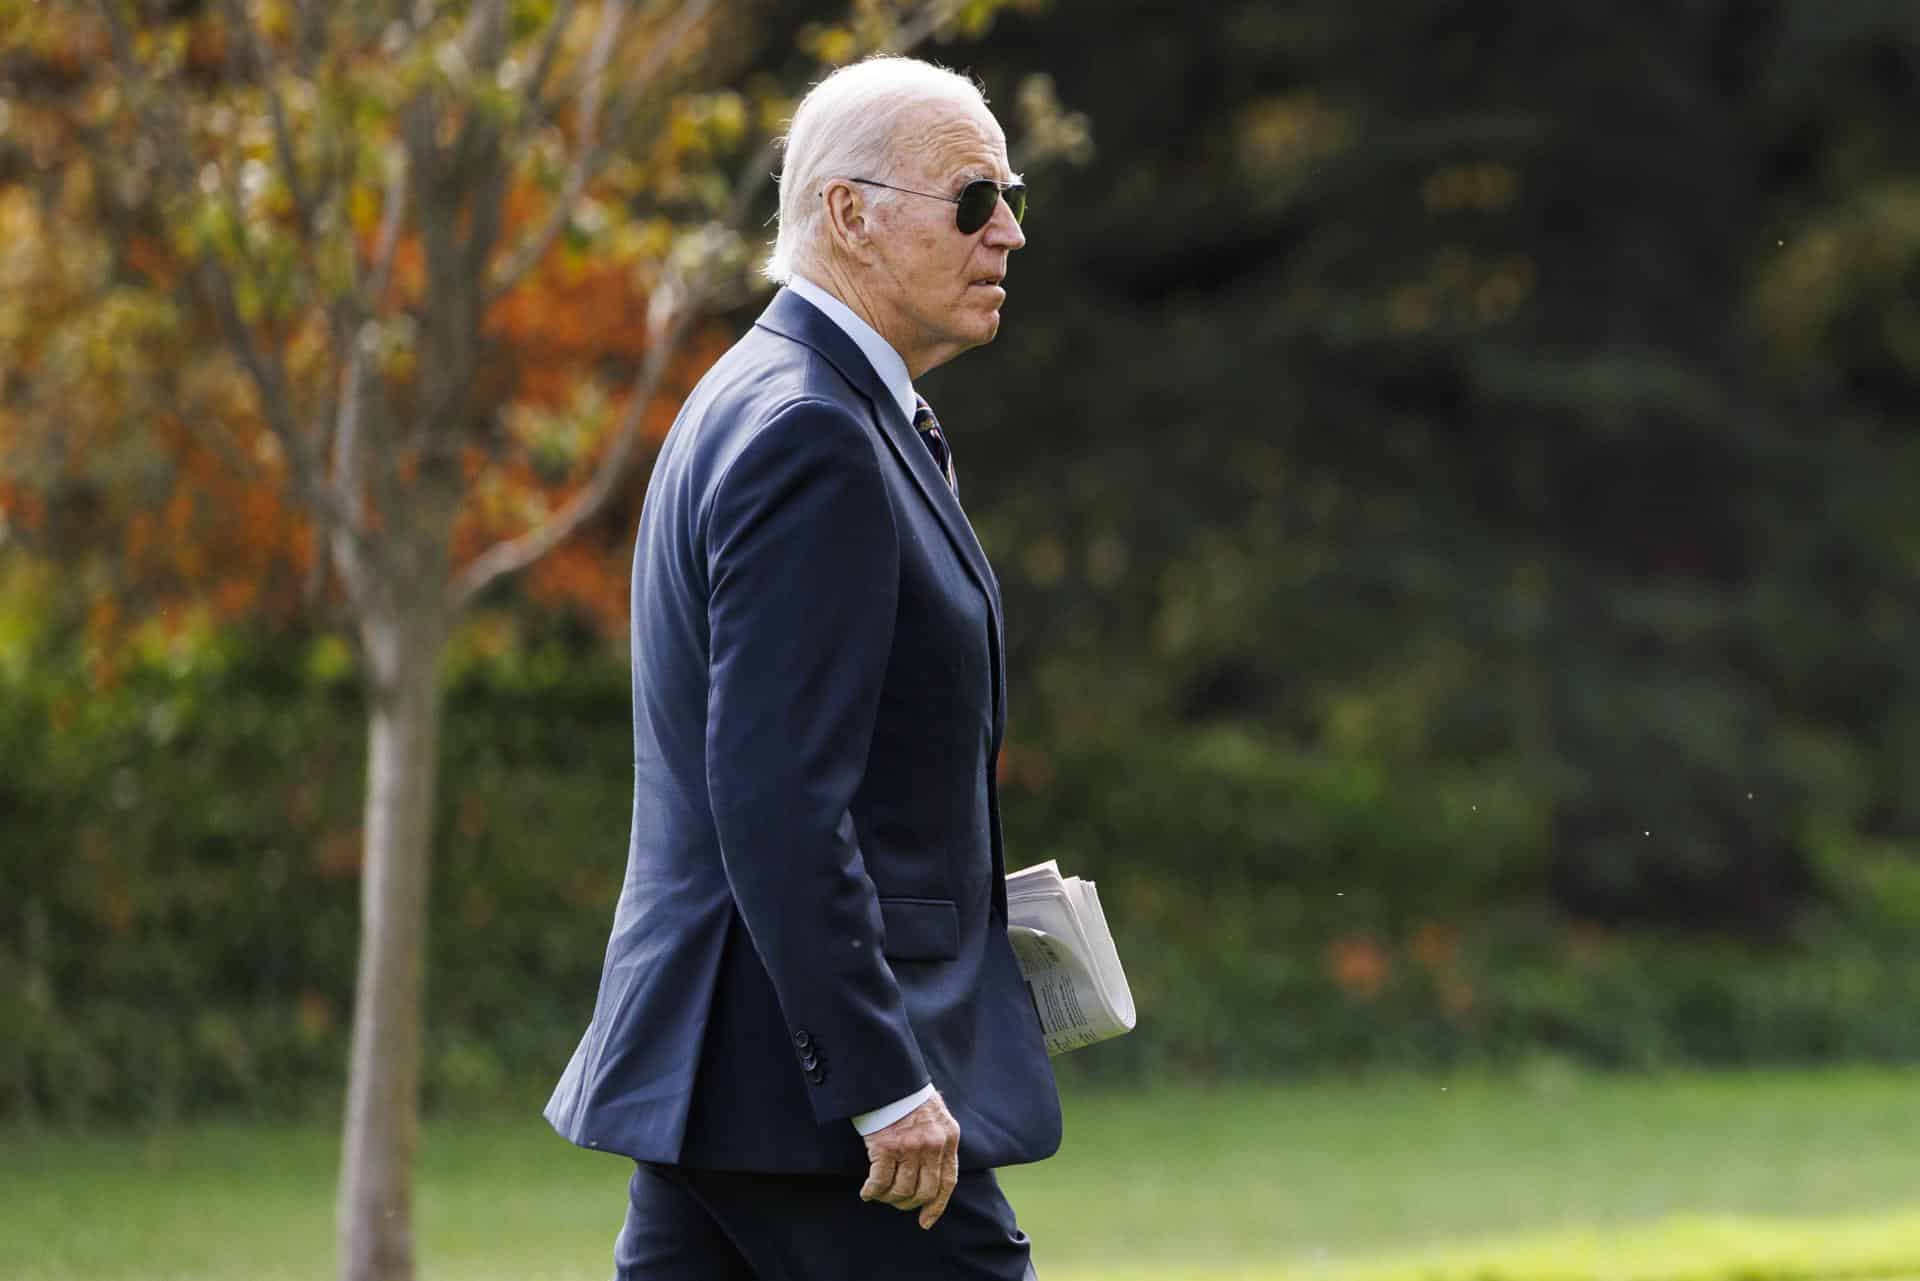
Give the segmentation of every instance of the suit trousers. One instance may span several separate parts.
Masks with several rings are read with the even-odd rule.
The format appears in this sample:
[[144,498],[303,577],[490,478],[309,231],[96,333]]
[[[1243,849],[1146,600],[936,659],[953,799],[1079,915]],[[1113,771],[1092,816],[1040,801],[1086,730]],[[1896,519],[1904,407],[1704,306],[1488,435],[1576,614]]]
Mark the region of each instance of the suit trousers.
[[699,1170],[641,1162],[632,1177],[627,1217],[616,1243],[614,1281],[1036,1281],[1027,1239],[991,1170],[963,1172],[943,1218],[929,1231],[918,1227],[918,1213],[858,1199],[864,1176],[742,1173]]

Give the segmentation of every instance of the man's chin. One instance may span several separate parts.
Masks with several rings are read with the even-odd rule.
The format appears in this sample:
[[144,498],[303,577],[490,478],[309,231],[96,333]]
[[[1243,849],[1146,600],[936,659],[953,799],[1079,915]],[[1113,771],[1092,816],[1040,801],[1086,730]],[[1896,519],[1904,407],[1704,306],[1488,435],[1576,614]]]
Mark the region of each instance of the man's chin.
[[995,308],[979,314],[967,317],[968,323],[963,327],[955,325],[948,330],[949,343],[927,368],[935,368],[963,352],[991,343],[997,335],[1000,324],[999,310]]

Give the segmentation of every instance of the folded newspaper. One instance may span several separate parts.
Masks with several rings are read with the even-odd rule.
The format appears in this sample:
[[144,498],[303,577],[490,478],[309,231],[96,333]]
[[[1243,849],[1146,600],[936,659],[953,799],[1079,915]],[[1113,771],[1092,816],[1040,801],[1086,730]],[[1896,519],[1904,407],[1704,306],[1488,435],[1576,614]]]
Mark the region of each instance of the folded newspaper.
[[1062,877],[1056,862],[1051,860],[1007,875],[1009,938],[1028,984],[1050,1056],[1089,1046],[1132,1030],[1136,1022],[1136,1008],[1093,882],[1076,877]]

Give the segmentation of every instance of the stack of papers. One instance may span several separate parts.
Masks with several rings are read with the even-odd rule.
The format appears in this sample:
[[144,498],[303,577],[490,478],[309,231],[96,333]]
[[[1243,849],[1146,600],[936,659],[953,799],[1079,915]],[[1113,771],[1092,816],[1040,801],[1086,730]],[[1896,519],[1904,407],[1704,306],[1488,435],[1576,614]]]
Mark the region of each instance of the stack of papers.
[[1009,919],[1009,938],[1030,989],[1049,1055],[1058,1055],[1124,1034],[1136,1026],[1136,1008],[1093,882],[1062,875],[1053,860],[1009,874],[1006,879]]

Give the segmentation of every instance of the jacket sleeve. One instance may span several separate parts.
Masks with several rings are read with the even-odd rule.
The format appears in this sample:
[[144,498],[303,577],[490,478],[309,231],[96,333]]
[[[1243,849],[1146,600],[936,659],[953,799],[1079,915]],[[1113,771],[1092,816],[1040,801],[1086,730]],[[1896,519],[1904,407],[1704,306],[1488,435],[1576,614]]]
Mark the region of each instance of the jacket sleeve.
[[815,400],[784,407],[733,459],[715,488],[706,523],[710,660],[706,772],[712,808],[732,895],[786,1017],[795,1070],[806,1080],[816,1120],[824,1123],[878,1107],[922,1087],[929,1078],[893,974],[881,952],[882,926],[876,890],[867,872],[849,809],[864,774],[892,639],[898,591],[899,552],[893,516],[871,436],[843,409]]

